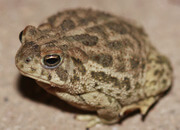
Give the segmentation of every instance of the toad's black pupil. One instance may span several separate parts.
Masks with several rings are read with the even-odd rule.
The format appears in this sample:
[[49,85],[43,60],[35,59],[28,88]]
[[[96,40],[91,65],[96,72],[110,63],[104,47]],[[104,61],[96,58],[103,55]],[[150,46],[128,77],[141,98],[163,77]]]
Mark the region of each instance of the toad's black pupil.
[[48,67],[54,67],[60,63],[61,59],[59,55],[48,55],[44,57],[44,64]]
[[49,58],[51,59],[47,59],[46,62],[49,64],[54,64],[58,62],[58,59],[56,58]]

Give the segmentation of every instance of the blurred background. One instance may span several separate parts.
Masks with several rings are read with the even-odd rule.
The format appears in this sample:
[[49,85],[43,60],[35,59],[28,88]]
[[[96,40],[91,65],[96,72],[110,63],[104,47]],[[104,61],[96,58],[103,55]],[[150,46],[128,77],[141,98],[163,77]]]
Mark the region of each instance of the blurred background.
[[74,108],[53,96],[47,93],[42,89],[36,85],[34,81],[28,78],[21,76],[15,66],[15,60],[14,58],[17,51],[20,46],[18,35],[27,25],[32,25],[37,26],[48,17],[56,13],[65,9],[75,8],[79,7],[96,9],[108,12],[134,20],[143,25],[153,44],[160,52],[169,57],[172,63],[174,71],[174,82],[172,90],[152,108],[144,121],[141,120],[140,114],[136,114],[125,120],[121,123],[110,126],[102,125],[98,125],[90,130],[180,130],[180,86],[179,88],[180,80],[180,0],[50,0],[0,0],[0,130],[71,130],[69,129],[78,130],[84,130],[87,123],[74,120],[75,115],[82,112]]

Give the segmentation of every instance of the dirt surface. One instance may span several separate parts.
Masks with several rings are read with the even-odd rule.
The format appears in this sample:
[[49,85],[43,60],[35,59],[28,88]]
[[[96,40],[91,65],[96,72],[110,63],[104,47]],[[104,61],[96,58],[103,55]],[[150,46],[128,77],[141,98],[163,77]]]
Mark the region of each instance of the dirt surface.
[[32,25],[36,26],[46,19],[49,16],[57,12],[66,9],[79,7],[88,8],[92,8],[108,12],[112,12],[114,14],[135,20],[143,25],[151,40],[158,50],[169,57],[172,63],[174,71],[174,82],[173,87],[170,92],[151,109],[144,121],[141,120],[140,114],[135,114],[127,118],[121,123],[110,126],[102,125],[98,125],[90,130],[180,130],[180,86],[179,88],[180,80],[180,0],[98,0],[50,0],[52,1],[44,0],[0,0],[0,80],[0,130],[77,130],[85,130],[86,122],[82,122],[74,120],[74,116],[79,113],[81,113],[81,111],[74,108],[66,104],[66,103],[47,93],[42,89],[36,85],[34,81],[28,78],[21,76],[15,66],[14,59],[17,49],[21,46],[18,37],[20,31],[27,25]]

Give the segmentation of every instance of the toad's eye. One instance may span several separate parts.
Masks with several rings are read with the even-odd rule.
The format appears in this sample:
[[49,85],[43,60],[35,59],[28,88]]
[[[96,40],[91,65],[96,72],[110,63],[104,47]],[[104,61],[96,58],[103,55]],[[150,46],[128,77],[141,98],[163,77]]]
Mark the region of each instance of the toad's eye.
[[50,55],[46,55],[43,59],[43,63],[45,67],[51,69],[55,68],[60,64],[62,60],[60,56],[56,54],[52,54]]
[[22,39],[23,31],[21,31],[19,35],[19,39],[22,44]]

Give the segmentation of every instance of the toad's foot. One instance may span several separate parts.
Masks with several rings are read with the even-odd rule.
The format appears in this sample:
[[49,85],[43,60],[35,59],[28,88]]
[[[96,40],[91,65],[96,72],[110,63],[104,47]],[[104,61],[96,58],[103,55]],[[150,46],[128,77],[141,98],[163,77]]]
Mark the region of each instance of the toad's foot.
[[139,109],[141,113],[143,116],[147,113],[149,109],[159,98],[158,96],[156,97],[150,97],[144,100],[140,101],[137,103],[136,103],[123,107],[120,112],[120,116],[124,116],[124,114],[126,111],[130,111],[134,110]]
[[110,124],[108,125],[113,124],[119,121],[119,118],[116,118],[112,120],[107,120],[99,117],[95,115],[78,115],[74,118],[77,120],[84,121],[88,121],[88,123],[86,127],[86,128],[90,128],[93,127],[98,124]]
[[82,121],[88,121],[88,123],[86,127],[89,128],[90,128],[96,125],[97,124],[103,123],[102,122],[102,121],[98,116],[92,115],[78,115],[74,118],[77,120]]

